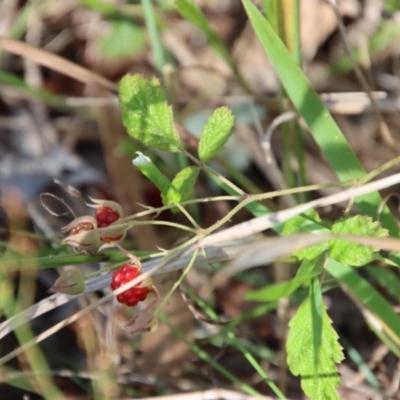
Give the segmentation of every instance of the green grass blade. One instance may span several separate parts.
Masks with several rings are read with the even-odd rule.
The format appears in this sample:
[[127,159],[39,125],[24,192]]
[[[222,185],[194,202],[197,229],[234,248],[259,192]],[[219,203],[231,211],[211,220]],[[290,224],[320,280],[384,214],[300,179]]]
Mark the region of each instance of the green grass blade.
[[72,107],[68,106],[65,98],[61,96],[53,94],[43,89],[38,88],[34,88],[27,85],[24,80],[19,77],[15,75],[0,69],[0,82],[20,89],[32,96],[39,99],[48,105],[63,110],[70,110]]
[[[243,0],[244,6],[255,31],[278,75],[290,99],[307,124],[313,137],[341,181],[363,178],[365,172],[360,162],[350,147],[347,141],[325,106],[321,101],[308,80],[271,26],[250,0]],[[356,198],[356,203],[362,212],[376,218],[377,209],[382,199],[377,192]],[[381,215],[381,221],[390,231],[392,235],[397,236],[398,228],[395,220],[386,207]]]
[[394,311],[392,306],[385,299],[369,282],[359,275],[357,271],[352,268],[343,265],[330,258],[327,267],[327,271],[347,288],[356,299],[360,303],[369,310],[380,323],[382,329],[373,329],[377,334],[380,333],[380,337],[395,354],[399,355],[400,351],[400,316]]
[[363,360],[362,355],[358,352],[356,348],[351,345],[343,336],[340,340],[344,347],[349,358],[357,366],[358,370],[364,374],[366,380],[376,391],[381,392],[381,389],[379,381],[371,370],[367,363]]
[[[52,379],[47,361],[39,346],[33,346],[25,351],[24,353],[26,360],[33,372],[35,385],[35,390],[38,390],[45,399],[52,400],[60,400],[65,399],[65,397]],[[4,314],[6,318],[10,318],[21,311],[20,304],[13,296],[13,286],[9,278],[6,274],[0,273],[0,312]],[[28,325],[25,324],[13,330],[20,345],[21,346],[33,340],[35,336]]]
[[164,313],[160,313],[159,316],[160,321],[166,324],[176,336],[182,340],[198,357],[210,365],[229,380],[234,383],[244,392],[254,396],[260,396],[260,393],[258,392],[249,385],[243,382],[237,378],[222,366],[218,363],[206,352],[202,348],[196,344],[190,341],[183,332],[170,322],[168,318]]
[[[319,385],[318,378],[318,369],[320,361],[322,342],[323,320],[323,306],[321,289],[320,284],[318,278],[313,278],[311,282],[309,295],[311,308],[311,323],[313,339],[313,345],[312,349],[313,353],[313,379],[315,379],[315,385]],[[318,393],[318,388],[316,390]]]
[[367,272],[378,282],[378,284],[394,297],[396,300],[400,302],[400,280],[396,274],[392,271],[388,269],[372,266],[366,268]]
[[228,65],[243,84],[243,81],[233,58],[223,42],[211,26],[206,18],[201,11],[195,4],[195,3],[189,0],[176,0],[175,3],[179,13],[187,20],[194,24],[198,28],[202,31],[210,45],[215,51]]
[[153,53],[158,72],[161,74],[163,68],[166,63],[165,53],[164,50],[159,33],[153,8],[151,0],[142,0],[142,4],[147,28],[149,33]]
[[[241,340],[237,338],[232,330],[232,326],[228,327],[222,325],[221,328],[222,332],[227,336],[233,346],[237,348],[244,356],[250,364],[255,370],[264,380],[268,384],[272,390],[278,397],[280,399],[285,399],[285,397],[279,389],[267,374],[255,358],[241,341]],[[209,318],[215,321],[218,321],[218,316],[203,300],[196,296],[192,291],[186,290],[186,294],[206,313]]]
[[[67,265],[75,265],[87,263],[105,262],[114,263],[119,263],[127,260],[126,256],[120,252],[116,251],[110,251],[99,254],[91,255],[93,254],[71,254],[55,255],[50,253],[43,257],[31,258],[27,258],[23,255],[4,256],[0,258],[1,261],[0,272],[23,271],[50,268],[54,268]],[[142,257],[151,254],[148,252],[135,252],[136,257]]]

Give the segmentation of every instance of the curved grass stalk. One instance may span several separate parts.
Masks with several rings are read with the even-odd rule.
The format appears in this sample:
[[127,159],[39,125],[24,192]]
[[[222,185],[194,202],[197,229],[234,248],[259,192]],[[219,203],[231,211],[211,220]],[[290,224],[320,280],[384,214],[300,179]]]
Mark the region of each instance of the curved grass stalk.
[[[265,382],[277,396],[281,399],[287,399],[272,380],[266,373],[262,367],[257,361],[254,357],[246,348],[233,332],[231,327],[227,327],[221,324],[220,328],[227,336],[233,346],[237,348],[244,356],[247,360],[253,367],[258,374],[263,378]],[[187,291],[190,297],[203,309],[210,319],[218,322],[218,317],[212,309],[201,299],[192,292],[191,291]]]
[[216,361],[197,345],[188,340],[184,333],[175,326],[171,324],[167,317],[162,313],[159,314],[159,319],[169,327],[173,333],[187,345],[193,352],[197,354],[199,358],[206,362],[232,382],[234,383],[242,390],[246,393],[256,396],[261,396],[261,394],[247,384],[241,381],[218,363]]

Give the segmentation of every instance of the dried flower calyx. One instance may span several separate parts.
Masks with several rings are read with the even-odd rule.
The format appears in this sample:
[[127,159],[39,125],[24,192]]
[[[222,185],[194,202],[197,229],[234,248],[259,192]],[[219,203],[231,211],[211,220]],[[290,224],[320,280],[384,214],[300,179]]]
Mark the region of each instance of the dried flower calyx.
[[80,269],[76,267],[69,267],[63,271],[52,287],[49,291],[52,292],[57,292],[72,295],[77,295],[83,293],[85,289],[85,284],[84,277]]
[[77,218],[60,230],[64,232],[69,232],[69,235],[60,243],[71,245],[79,250],[88,251],[92,251],[96,250],[101,242],[100,233],[96,228],[96,221],[93,217],[87,216],[83,216]]
[[123,212],[121,207],[117,202],[106,200],[91,199],[92,203],[88,205],[96,209],[94,217],[90,216],[82,216],[75,219],[61,231],[70,233],[61,243],[70,245],[82,251],[94,252],[98,250],[100,245],[105,244],[108,246],[123,240],[126,234],[127,226],[122,223]]

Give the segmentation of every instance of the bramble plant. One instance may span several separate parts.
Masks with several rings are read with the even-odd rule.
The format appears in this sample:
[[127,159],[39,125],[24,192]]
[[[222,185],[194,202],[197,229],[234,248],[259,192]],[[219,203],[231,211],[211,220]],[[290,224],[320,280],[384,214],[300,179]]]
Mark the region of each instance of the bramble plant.
[[[164,206],[147,210],[135,215],[124,215],[121,205],[112,201],[91,199],[89,206],[95,208],[94,215],[79,216],[61,230],[68,234],[60,243],[72,246],[76,252],[89,254],[84,258],[63,256],[31,260],[33,265],[53,266],[84,262],[110,248],[115,248],[110,266],[86,277],[76,268],[65,269],[50,291],[58,294],[79,295],[105,286],[94,286],[90,278],[98,277],[103,282],[101,275],[107,270],[109,278],[107,284],[113,292],[75,315],[75,320],[83,313],[114,297],[124,306],[135,307],[142,301],[147,303],[126,324],[127,333],[156,330],[158,319],[168,323],[160,311],[194,264],[200,251],[207,256],[202,246],[222,240],[219,235],[225,232],[213,233],[232,218],[244,206],[257,217],[250,221],[250,228],[241,225],[226,230],[236,229],[233,237],[240,238],[271,228],[292,244],[290,249],[276,253],[276,258],[291,251],[293,260],[297,260],[301,265],[292,279],[247,292],[246,299],[263,303],[262,310],[274,308],[274,304],[281,299],[308,291],[307,295],[289,324],[289,333],[286,344],[287,364],[293,374],[300,376],[302,390],[311,399],[339,399],[336,388],[341,384],[336,365],[345,358],[322,298],[322,293],[326,288],[327,277],[344,286],[361,306],[381,318],[383,324],[379,331],[371,321],[370,326],[396,355],[400,355],[400,319],[386,300],[354,268],[368,266],[368,272],[397,296],[398,279],[387,270],[377,275],[377,268],[370,265],[376,261],[383,261],[392,265],[399,265],[395,254],[383,259],[378,250],[385,247],[383,240],[393,231],[391,215],[381,213],[384,225],[367,215],[345,216],[336,222],[322,221],[314,208],[323,205],[333,204],[338,200],[328,197],[325,202],[314,201],[273,214],[258,201],[282,195],[314,190],[314,186],[253,195],[246,194],[232,182],[206,164],[221,151],[229,139],[234,125],[233,113],[226,107],[219,107],[212,113],[201,134],[198,149],[198,158],[186,151],[174,126],[172,111],[158,78],[145,78],[141,75],[127,75],[120,81],[119,98],[123,122],[129,135],[146,147],[173,153],[181,152],[193,164],[183,168],[171,181],[148,156],[139,151],[132,164],[159,189]],[[192,255],[183,273],[166,296],[161,299],[148,272],[142,273],[141,261],[121,246],[127,230],[145,224],[162,224],[189,232],[192,236],[185,242],[170,250],[160,252],[164,259],[152,273],[156,273],[168,262],[192,251]],[[193,199],[195,184],[201,170],[212,176],[230,195],[221,199],[239,202],[227,215],[205,230],[200,227],[186,207],[197,202],[216,201],[221,198]],[[226,334],[233,346],[243,353],[254,368],[279,398],[286,398],[283,394],[234,334],[228,330]],[[166,221],[139,221],[138,217],[156,215],[167,209],[184,214],[192,226]],[[376,195],[361,187],[348,191],[363,194],[363,203],[359,203],[359,208],[378,210]],[[233,382],[239,381],[220,365],[214,362],[193,344],[186,342],[195,352]],[[0,325],[0,337],[4,336],[17,321],[18,315]],[[296,235],[301,232],[311,234],[313,244],[302,243]],[[3,363],[23,351],[22,347],[0,359]],[[241,382],[241,389],[250,394],[259,394],[252,388]],[[263,256],[255,265],[271,262],[273,258]],[[353,185],[358,183],[357,173],[348,177]],[[360,197],[350,194],[344,199],[353,199],[357,205]],[[380,168],[379,173],[394,164],[395,160]],[[366,243],[354,235],[372,239]],[[373,178],[373,174],[364,178],[364,183]],[[228,268],[227,277],[236,271]],[[175,329],[175,333],[184,340],[184,336]],[[261,242],[265,256],[269,253]],[[253,257],[252,248],[246,257]],[[211,319],[216,316],[208,309]],[[51,335],[54,331],[50,329],[46,335]],[[398,182],[396,177],[390,184]],[[208,307],[202,302],[203,310]]]
[[[187,150],[175,126],[173,112],[158,78],[127,74],[119,83],[119,101],[123,125],[130,136],[141,145],[132,164],[158,188],[163,206],[155,208],[146,206],[144,211],[134,215],[125,215],[120,204],[114,201],[91,199],[92,215],[79,216],[61,230],[66,236],[60,244],[72,246],[75,253],[48,256],[37,259],[4,261],[4,269],[32,269],[106,261],[108,266],[86,277],[76,266],[64,270],[51,289],[54,306],[42,307],[44,303],[15,315],[6,313],[8,320],[0,324],[0,339],[23,322],[68,301],[64,295],[77,296],[106,287],[109,293],[38,339],[37,343],[99,305],[113,299],[133,315],[124,328],[131,334],[156,329],[158,320],[169,323],[160,310],[181,283],[193,265],[215,261],[207,253],[211,246],[222,248],[236,245],[235,241],[272,228],[278,236],[278,246],[268,247],[270,242],[257,236],[258,251],[250,244],[243,245],[243,252],[217,258],[217,262],[231,261],[215,275],[226,277],[254,266],[265,265],[290,252],[291,261],[299,265],[295,277],[246,292],[245,299],[261,303],[252,316],[277,308],[276,304],[286,297],[300,305],[289,323],[288,338],[283,337],[287,355],[286,363],[292,374],[299,377],[304,394],[312,399],[339,399],[338,388],[341,382],[337,367],[345,358],[340,338],[333,326],[322,295],[332,287],[342,287],[359,308],[371,329],[396,356],[400,358],[400,318],[391,305],[360,272],[366,273],[400,302],[400,280],[391,270],[382,268],[383,264],[400,267],[397,221],[377,191],[400,182],[399,176],[374,186],[373,178],[400,162],[398,158],[367,174],[342,133],[295,59],[272,26],[250,0],[242,0],[251,24],[279,78],[287,96],[325,158],[337,175],[339,183],[292,188],[269,193],[250,194],[210,167],[209,162],[219,155],[231,137],[235,121],[232,110],[224,106],[215,109],[202,129],[196,155]],[[171,249],[152,255],[158,263],[153,269],[147,268],[138,252],[133,255],[121,246],[128,230],[145,224],[164,225],[184,231],[190,238]],[[227,63],[239,83],[245,85],[236,64],[195,3],[188,0],[176,0],[177,11],[201,30],[213,48]],[[279,196],[286,196],[332,186],[352,187],[341,197],[329,196],[274,213],[259,201]],[[236,337],[233,328],[242,322],[242,316],[221,325],[221,331],[233,346],[238,349],[280,400],[286,397],[261,366],[248,345]],[[222,199],[235,202],[234,208],[208,228],[202,228],[191,213],[190,205]],[[184,270],[166,296],[160,296],[150,277],[178,259],[185,261]],[[259,395],[257,391],[234,376],[176,328],[170,327],[203,360],[248,394]],[[197,198],[194,191],[201,173],[210,176],[229,196]],[[154,150],[183,158],[186,165],[171,179],[158,166]],[[315,208],[348,200],[350,204],[344,215],[336,221],[322,220]],[[146,221],[139,218],[158,216],[164,209],[183,214],[189,223],[185,225],[168,221],[152,220]],[[253,215],[254,219],[224,230],[219,229],[244,207]],[[188,294],[192,301],[201,307],[210,321],[219,322],[216,314],[204,300]],[[22,352],[34,342],[25,345],[0,359],[0,365]],[[361,215],[353,215],[348,211],[354,203]],[[103,43],[109,47],[113,34]],[[126,32],[126,28],[118,24],[117,28]],[[393,251],[387,254],[381,253],[382,249]]]
[[[301,264],[296,276],[291,280],[248,292],[247,298],[254,301],[271,302],[291,295],[300,288],[308,287],[308,295],[289,324],[290,330],[287,342],[288,365],[293,374],[302,377],[301,384],[306,395],[313,399],[335,399],[339,396],[334,388],[341,384],[336,365],[343,360],[343,352],[322,299],[322,288],[326,271],[331,272],[327,265],[329,259],[346,267],[359,267],[380,259],[378,252],[379,248],[350,242],[339,238],[343,235],[361,235],[380,238],[388,236],[388,230],[368,216],[346,216],[332,224],[321,221],[316,211],[312,210],[289,220],[277,229],[285,236],[304,231],[310,233],[331,233],[335,237],[293,253]],[[180,152],[188,156],[197,165],[184,168],[170,181],[147,156],[139,152],[133,163],[159,190],[164,206],[177,212],[182,211],[194,225],[190,230],[194,236],[185,243],[166,253],[171,254],[194,243],[217,229],[218,223],[206,230],[199,228],[183,205],[192,197],[196,180],[201,170],[219,176],[205,164],[223,149],[231,134],[234,123],[232,112],[226,107],[217,108],[207,122],[200,137],[197,159],[186,151],[174,126],[171,107],[167,103],[164,91],[156,78],[145,78],[140,75],[127,75],[120,82],[119,97],[123,122],[129,134],[144,145],[161,151]],[[118,243],[128,229],[136,224],[134,216],[124,216],[118,203],[92,200],[97,209],[94,217],[79,217],[66,228],[72,234],[63,241],[85,251],[116,246],[127,254]],[[148,281],[130,287],[116,296],[118,301],[129,306],[134,306],[157,289]],[[118,268],[112,275],[111,289],[116,290],[139,277],[141,268],[136,260]],[[146,323],[139,326],[132,320],[128,322],[127,329],[132,333],[155,326],[153,316],[147,316]],[[269,196],[265,195],[247,196],[247,204]],[[156,313],[160,307],[157,301],[152,304],[151,312]],[[234,184],[221,177],[231,190],[235,190]],[[279,389],[268,380],[273,390],[281,397]]]

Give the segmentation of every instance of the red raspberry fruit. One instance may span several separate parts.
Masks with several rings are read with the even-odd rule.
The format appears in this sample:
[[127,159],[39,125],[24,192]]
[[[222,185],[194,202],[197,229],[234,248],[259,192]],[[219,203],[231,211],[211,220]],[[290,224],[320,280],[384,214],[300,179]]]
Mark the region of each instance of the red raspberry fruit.
[[117,221],[120,217],[120,215],[114,210],[108,207],[101,207],[96,210],[95,217],[97,224],[98,228],[104,228]]
[[[135,266],[128,264],[123,264],[119,269],[114,272],[112,276],[111,289],[114,290],[129,282],[139,276],[141,272],[139,268]],[[142,301],[146,299],[148,294],[151,290],[151,287],[143,287],[135,286],[116,296],[119,303],[125,304],[132,307],[137,305],[139,301]]]

